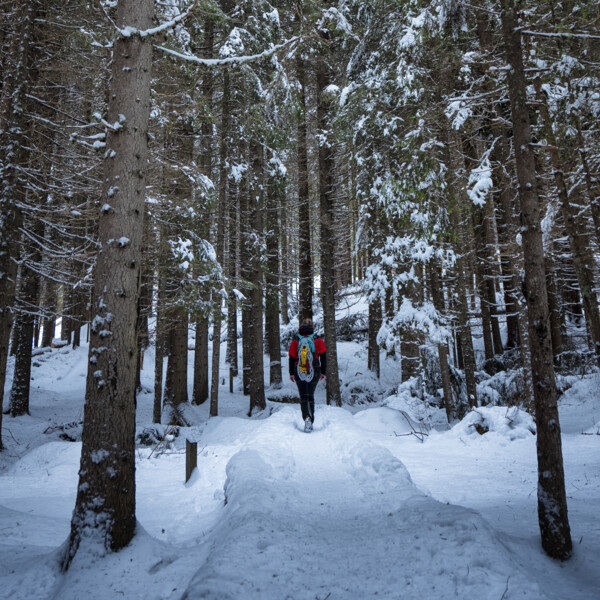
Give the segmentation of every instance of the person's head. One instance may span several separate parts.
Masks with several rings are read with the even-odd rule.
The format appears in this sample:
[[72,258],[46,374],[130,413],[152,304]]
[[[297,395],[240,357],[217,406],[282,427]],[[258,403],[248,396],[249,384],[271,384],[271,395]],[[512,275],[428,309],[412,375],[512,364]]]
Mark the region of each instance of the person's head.
[[313,323],[312,319],[308,318],[304,318],[301,323],[298,330],[301,335],[311,335],[314,331]]

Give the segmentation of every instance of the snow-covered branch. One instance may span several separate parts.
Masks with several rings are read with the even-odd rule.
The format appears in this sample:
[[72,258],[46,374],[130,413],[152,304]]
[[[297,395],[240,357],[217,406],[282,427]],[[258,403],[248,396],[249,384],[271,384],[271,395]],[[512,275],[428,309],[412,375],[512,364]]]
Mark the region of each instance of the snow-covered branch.
[[158,34],[173,28],[187,19],[195,8],[199,0],[194,0],[193,4],[185,12],[180,14],[168,21],[163,23],[156,27],[145,30],[139,30],[131,26],[127,26],[122,29],[118,27],[114,21],[110,16],[101,2],[99,4],[105,16],[111,24],[119,33],[122,37],[130,37],[135,35],[139,35],[142,38]]
[[577,38],[590,39],[600,39],[600,35],[595,35],[584,33],[560,32],[538,32],[530,30],[522,30],[521,33],[525,35],[537,36],[546,37]]
[[295,36],[258,54],[243,56],[214,59],[201,58],[191,54],[184,54],[162,46],[154,46],[158,49],[177,58],[205,66],[213,67],[231,64],[238,65],[260,60],[271,56],[281,49],[289,45],[294,44],[301,38]]

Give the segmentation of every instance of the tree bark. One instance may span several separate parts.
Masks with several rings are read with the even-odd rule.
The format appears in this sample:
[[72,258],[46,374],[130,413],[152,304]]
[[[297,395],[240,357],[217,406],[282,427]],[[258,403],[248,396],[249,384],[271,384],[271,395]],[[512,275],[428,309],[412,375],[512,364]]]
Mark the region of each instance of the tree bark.
[[[137,355],[136,378],[136,389],[139,393],[142,389],[141,378],[141,373],[143,366],[144,351],[149,347],[149,333],[148,318],[152,311],[152,290],[153,284],[152,269],[152,265],[149,260],[144,260],[141,276],[140,293],[140,298],[138,303],[137,328]],[[149,253],[149,218],[146,210],[144,216],[143,255],[145,258]]]
[[[9,34],[7,42],[9,53],[3,63],[3,86],[0,98],[0,431],[2,424],[2,409],[6,376],[6,368],[13,323],[13,307],[16,287],[18,246],[23,219],[22,210],[17,206],[25,200],[25,179],[19,176],[19,168],[28,162],[29,146],[25,141],[26,120],[25,115],[26,97],[29,83],[28,70],[33,50],[33,35],[37,4],[34,0],[15,3],[11,17],[14,27]],[[0,450],[4,447],[0,433]]]
[[[441,375],[444,402],[448,423],[453,423],[456,419],[456,410],[454,404],[450,375],[447,344],[444,341],[437,344]],[[441,315],[446,314],[443,290],[439,274],[439,266],[436,261],[430,264],[430,281],[432,301],[437,312]]]
[[266,287],[265,306],[265,318],[270,366],[270,386],[280,387],[282,382],[281,348],[280,333],[280,300],[279,271],[280,253],[279,244],[280,234],[279,219],[280,197],[283,192],[283,187],[280,176],[277,171],[278,165],[273,163],[270,175],[271,182],[267,185],[266,234],[267,268],[265,278]]
[[[215,406],[213,410],[212,391],[209,391],[209,352],[208,348],[209,334],[209,317],[208,312],[195,320],[194,369],[192,403],[198,405],[202,404],[211,396],[211,402],[209,410],[212,417],[218,413],[218,387],[216,391]],[[201,127],[201,137],[203,145],[200,159],[203,173],[206,177],[211,178],[212,170],[212,113],[213,77],[210,68],[205,68],[203,73],[202,92],[206,106]],[[212,59],[214,39],[214,22],[211,14],[206,17],[204,40],[202,52],[203,58]],[[224,88],[223,95],[223,118],[225,123],[229,117],[228,108],[229,103],[228,90]],[[208,239],[210,232],[209,226],[205,225],[202,235]],[[209,304],[210,298],[207,294],[203,299],[203,303]],[[223,131],[222,144],[227,144],[226,135]],[[227,69],[223,75],[229,82],[229,73]],[[221,157],[221,176],[224,170],[223,160]],[[213,370],[214,368],[214,337],[213,339]],[[216,316],[216,302],[212,312]],[[217,325],[213,324],[213,336]],[[227,183],[226,178],[220,185]],[[216,346],[220,346],[220,337]],[[228,9],[225,2],[224,10]],[[217,362],[217,375],[219,366]]]
[[[564,169],[558,149],[557,142],[547,104],[542,100],[541,82],[537,78],[535,84],[539,101],[538,107],[544,124],[545,134],[550,147],[549,151],[553,172],[554,181],[557,189],[564,223],[569,242],[570,249],[583,302],[584,314],[592,339],[597,361],[600,366],[600,313],[598,309],[598,299],[595,288],[593,257],[590,250],[584,233],[585,229],[577,216],[577,209],[572,205],[579,205],[580,201],[577,197],[572,204],[564,176]],[[576,188],[572,191],[572,195],[577,195]]]
[[188,425],[182,408],[188,403],[187,382],[188,350],[188,314],[184,307],[176,307],[175,310],[171,310],[168,321],[169,328],[168,337],[168,352],[167,369],[164,393],[164,410],[169,412],[168,418],[169,424],[184,426]]
[[538,515],[543,549],[551,556],[565,561],[572,553],[572,544],[567,512],[560,428],[557,406],[557,395],[553,363],[544,263],[542,236],[534,154],[531,144],[531,129],[527,99],[520,30],[517,28],[518,18],[514,0],[502,0],[501,5],[502,28],[507,62],[511,67],[507,74],[512,119],[522,224],[521,228],[525,263],[525,277],[524,286],[529,319],[529,340],[531,351],[533,388],[534,392],[537,430],[538,486]]
[[[225,212],[228,201],[227,168],[227,158],[229,150],[230,124],[230,90],[229,71],[226,69],[223,75],[222,106],[219,189],[217,213],[217,233],[215,242],[217,261],[219,265],[223,265],[224,253],[224,238]],[[219,289],[214,291],[213,313],[212,365],[211,378],[210,403],[210,416],[218,416],[218,405],[221,333],[223,299]]]
[[263,314],[262,275],[260,259],[260,239],[262,231],[262,197],[263,183],[262,179],[263,167],[263,146],[255,142],[252,146],[253,171],[249,191],[249,223],[250,229],[247,241],[249,268],[249,291],[250,295],[249,336],[252,346],[251,368],[249,372],[249,385],[250,399],[248,416],[252,416],[255,410],[264,410],[266,406],[264,379],[263,334]]
[[325,340],[327,349],[327,374],[326,381],[327,403],[342,406],[337,356],[336,309],[335,295],[336,283],[334,262],[335,252],[334,215],[334,159],[333,148],[334,142],[331,123],[331,108],[332,98],[328,97],[327,88],[330,82],[330,73],[324,58],[317,62],[317,85],[318,95],[317,118],[320,138],[318,154],[319,166],[319,193],[321,230],[320,234],[321,256],[321,294]]
[[193,404],[199,405],[205,402],[209,396],[208,354],[209,324],[207,315],[196,318],[195,335],[194,359],[193,394]]
[[313,288],[310,204],[308,180],[308,164],[306,110],[306,94],[307,80],[305,62],[300,47],[297,51],[296,64],[298,81],[300,89],[300,98],[298,116],[297,132],[298,194],[298,213],[299,275],[299,321],[308,318],[313,319]]
[[551,335],[554,363],[559,366],[563,349],[563,344],[564,330],[561,318],[560,299],[557,287],[555,270],[550,249],[545,257],[545,261],[546,285],[548,297],[549,315],[551,331]]
[[228,256],[228,266],[227,266],[229,285],[229,291],[227,303],[227,347],[226,360],[234,377],[238,376],[238,359],[237,298],[233,290],[237,288],[237,272],[238,254],[237,250],[238,246],[239,232],[237,219],[238,213],[239,189],[236,185],[234,193],[230,193],[228,240],[229,249]]
[[46,282],[46,287],[44,297],[44,306],[43,310],[44,314],[41,347],[50,347],[55,335],[55,316],[57,308],[57,293],[56,284],[53,280],[49,279]]
[[[99,240],[101,251],[98,256],[94,288],[95,314],[91,328],[81,462],[76,503],[71,524],[71,533],[63,564],[65,570],[81,547],[99,546],[115,551],[127,545],[135,533],[135,414],[136,320],[141,271],[143,226],[152,53],[152,40],[134,35],[117,37],[114,46],[108,110],[107,153],[104,162],[104,180],[99,221]],[[154,4],[153,0],[120,0],[117,9],[117,27],[144,30],[151,28]]]
[[596,243],[600,246],[600,189],[598,185],[598,177],[593,176],[591,167],[584,138],[582,133],[581,122],[578,116],[574,116],[574,120],[577,131],[578,149],[583,169],[585,175],[586,187],[588,194],[588,201],[590,205],[594,227],[594,231],[596,239]]
[[466,388],[468,402],[470,407],[476,407],[478,404],[475,375],[476,365],[471,329],[469,325],[469,315],[467,295],[467,288],[465,280],[465,271],[462,257],[458,257],[455,267],[457,278],[458,310],[458,320],[460,335],[461,353],[463,358]]
[[[15,358],[14,375],[9,398],[9,406],[10,414],[14,417],[29,414],[29,408],[31,373],[32,344],[35,316],[31,309],[38,304],[39,282],[39,275],[30,268],[29,262],[39,263],[41,256],[37,244],[30,242],[24,244],[23,260],[21,268],[21,282],[16,304],[16,308],[18,312],[16,330]],[[38,230],[42,222],[38,222],[37,228]]]
[[516,257],[515,252],[511,252],[513,245],[511,238],[515,223],[514,224],[512,201],[516,191],[504,167],[509,161],[508,141],[505,137],[505,132],[496,127],[493,131],[497,138],[492,157],[498,164],[498,168],[493,170],[494,187],[500,190],[497,196],[498,233],[500,250],[502,278],[504,294],[504,301],[506,313],[507,337],[506,348],[514,348],[520,345],[519,330],[519,319],[523,313],[520,309],[517,297],[518,289],[514,284],[518,283],[517,270],[515,264]]
[[368,348],[367,365],[369,370],[375,374],[378,379],[380,378],[380,348],[377,339],[378,334],[382,324],[382,313],[381,300],[378,298],[369,302],[368,321]]
[[476,258],[475,262],[477,285],[477,291],[479,298],[485,358],[484,369],[488,374],[492,375],[494,371],[493,358],[494,360],[494,348],[492,336],[490,307],[488,303],[487,292],[487,278],[486,274],[485,263],[488,259],[488,255],[485,244],[483,218],[483,210],[480,208],[475,208],[476,218],[474,237],[476,246]]
[[290,277],[289,260],[288,222],[286,218],[287,214],[288,199],[286,190],[283,195],[280,209],[281,235],[280,248],[281,246],[280,274],[281,272],[280,286],[281,318],[284,324],[288,325],[290,321],[289,312],[289,289],[288,282]]
[[[165,317],[164,312],[166,276],[163,269],[159,267],[158,272],[156,311],[155,353],[154,391],[153,414],[153,422],[160,424],[162,420],[163,375],[166,341],[167,341]],[[159,244],[164,244],[164,237],[161,231]]]
[[[250,395],[250,380],[252,376],[251,371],[255,367],[253,360],[256,350],[254,343],[251,315],[253,309],[251,295],[251,279],[252,279],[250,254],[252,250],[252,232],[249,211],[249,197],[251,193],[247,176],[242,183],[239,198],[240,232],[241,241],[240,246],[240,290],[244,297],[241,303],[242,349],[242,386],[244,395]],[[260,350],[262,355],[262,340]]]

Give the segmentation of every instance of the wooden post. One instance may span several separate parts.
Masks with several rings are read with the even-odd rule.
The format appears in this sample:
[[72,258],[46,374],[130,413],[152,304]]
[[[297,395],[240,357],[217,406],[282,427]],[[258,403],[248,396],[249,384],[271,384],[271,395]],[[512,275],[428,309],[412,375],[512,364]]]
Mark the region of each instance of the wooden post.
[[186,477],[185,482],[187,483],[191,477],[192,473],[197,466],[197,442],[191,442],[186,439]]

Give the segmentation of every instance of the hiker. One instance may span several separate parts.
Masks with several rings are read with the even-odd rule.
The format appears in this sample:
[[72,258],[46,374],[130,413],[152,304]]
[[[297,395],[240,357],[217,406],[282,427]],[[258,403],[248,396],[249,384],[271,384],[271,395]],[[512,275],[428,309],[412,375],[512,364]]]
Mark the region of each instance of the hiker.
[[326,349],[324,341],[319,337],[315,336],[312,319],[305,318],[299,328],[297,335],[292,342],[289,351],[289,366],[290,380],[296,382],[299,391],[302,415],[305,425],[304,431],[308,432],[312,430],[314,421],[314,391],[319,381],[326,379]]

